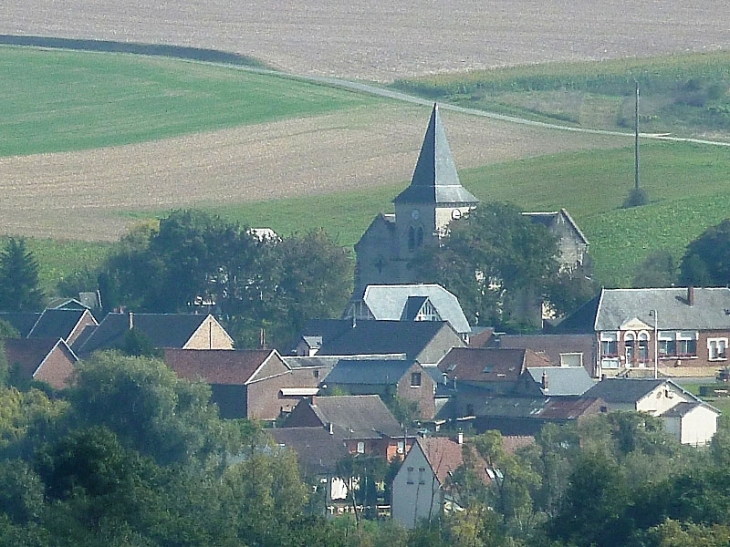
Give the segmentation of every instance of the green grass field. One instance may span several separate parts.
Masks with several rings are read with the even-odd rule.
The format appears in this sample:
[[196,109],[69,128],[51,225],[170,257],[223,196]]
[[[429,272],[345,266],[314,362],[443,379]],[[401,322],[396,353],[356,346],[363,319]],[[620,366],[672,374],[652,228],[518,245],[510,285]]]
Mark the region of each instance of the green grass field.
[[141,142],[229,127],[311,115],[373,102],[376,98],[303,82],[282,76],[260,75],[229,67],[161,58],[119,54],[43,50],[17,47],[0,47],[0,97],[0,156],[79,150]]
[[442,101],[550,122],[560,122],[575,126],[612,129],[633,128],[635,82],[640,83],[642,130],[648,132],[673,132],[684,135],[696,134],[711,130],[729,135],[730,128],[730,51],[699,54],[676,55],[644,59],[623,59],[599,62],[558,63],[439,75],[395,82],[394,87]]

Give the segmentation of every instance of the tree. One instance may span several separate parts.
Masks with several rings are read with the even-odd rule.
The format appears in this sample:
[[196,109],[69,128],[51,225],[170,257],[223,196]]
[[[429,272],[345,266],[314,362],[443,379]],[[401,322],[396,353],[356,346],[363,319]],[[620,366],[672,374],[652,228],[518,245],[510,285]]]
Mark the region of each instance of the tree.
[[161,361],[144,357],[130,357],[114,352],[96,353],[77,367],[69,396],[73,409],[74,422],[85,427],[97,425],[107,427],[119,437],[120,442],[154,458],[159,464],[182,463],[206,459],[210,454],[218,455],[225,450],[232,426],[225,426],[219,422],[215,408],[208,404],[211,389],[206,385],[190,383],[180,379]]
[[677,265],[674,256],[667,250],[662,249],[653,252],[648,255],[637,268],[634,277],[632,284],[633,288],[652,288],[671,287],[675,282],[677,274]]
[[21,238],[10,238],[3,251],[0,255],[0,310],[16,312],[37,311],[43,309],[44,299],[43,291],[39,288],[38,265],[32,253],[27,249],[25,240]]
[[451,223],[449,236],[440,248],[427,248],[415,258],[412,264],[422,281],[439,283],[457,295],[471,324],[487,325],[502,324],[510,321],[511,306],[521,297],[540,298],[548,295],[547,287],[558,274],[559,269],[557,240],[546,227],[533,222],[515,206],[502,203],[489,203],[479,207],[466,217]]
[[719,224],[709,228],[688,245],[680,265],[680,282],[685,285],[702,286],[725,286],[730,284],[730,219],[725,219]]

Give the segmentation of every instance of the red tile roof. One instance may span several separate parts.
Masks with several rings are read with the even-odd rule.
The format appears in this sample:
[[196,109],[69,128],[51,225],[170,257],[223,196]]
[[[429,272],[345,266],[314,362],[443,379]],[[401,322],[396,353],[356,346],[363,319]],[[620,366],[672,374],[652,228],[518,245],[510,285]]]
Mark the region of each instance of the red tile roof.
[[279,354],[274,350],[199,350],[165,349],[165,363],[182,378],[193,381],[203,381],[210,384],[225,385],[245,385],[270,356]]

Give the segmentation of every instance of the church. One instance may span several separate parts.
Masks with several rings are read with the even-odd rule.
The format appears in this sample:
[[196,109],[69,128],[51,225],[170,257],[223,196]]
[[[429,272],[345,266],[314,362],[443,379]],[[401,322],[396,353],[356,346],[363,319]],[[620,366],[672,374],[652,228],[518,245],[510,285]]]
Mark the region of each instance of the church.
[[354,297],[362,296],[367,285],[407,284],[417,282],[415,274],[407,265],[423,245],[438,245],[440,239],[446,237],[448,223],[465,215],[478,204],[478,199],[462,186],[459,178],[439,112],[438,106],[434,105],[418,159],[410,185],[394,199],[395,214],[378,214],[355,246],[356,258]]
[[[422,246],[438,245],[443,238],[448,237],[448,225],[452,221],[463,217],[479,204],[478,199],[462,186],[457,171],[439,112],[438,105],[434,105],[410,185],[394,199],[395,214],[380,213],[372,222],[355,246],[356,256],[355,278],[352,302],[362,301],[367,285],[406,285],[420,282],[415,273],[408,265]],[[553,212],[528,212],[522,213],[536,223],[544,225],[558,239],[560,270],[590,275],[590,264],[586,264],[588,240],[565,209]],[[550,315],[543,307],[543,303],[526,293],[522,302],[514,305],[516,314],[536,324]]]

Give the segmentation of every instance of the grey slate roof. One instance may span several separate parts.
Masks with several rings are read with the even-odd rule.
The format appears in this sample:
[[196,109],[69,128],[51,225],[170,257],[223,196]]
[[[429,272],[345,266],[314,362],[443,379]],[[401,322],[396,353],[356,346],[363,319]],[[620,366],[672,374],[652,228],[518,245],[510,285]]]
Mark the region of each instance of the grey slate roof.
[[[668,382],[674,384],[668,380],[664,379],[640,378],[608,378],[602,380],[584,393],[584,397],[589,397],[600,398],[609,404],[614,403],[619,403],[634,404],[658,387]],[[679,390],[683,390],[677,386]]]
[[560,211],[550,212],[524,212],[523,215],[530,217],[533,222],[541,224],[550,229],[554,225],[555,225],[561,216],[572,227],[576,234],[582,242],[587,245],[588,241],[584,234],[569,214],[566,209],[562,208]]
[[405,353],[409,359],[415,359],[427,346],[442,328],[450,328],[446,322],[424,321],[414,322],[392,321],[358,321],[354,329],[350,320],[344,320],[339,322],[348,327],[341,334],[330,339],[324,338],[323,344],[318,355],[396,354]]
[[616,331],[629,320],[638,319],[648,327],[653,328],[655,318],[650,315],[650,310],[657,310],[658,330],[730,330],[730,288],[719,287],[715,288],[692,288],[693,304],[689,305],[690,288],[607,289],[603,289],[597,298],[582,307],[558,326],[556,330],[566,332],[590,329],[596,331]]
[[22,338],[26,338],[33,327],[41,315],[39,312],[0,312],[0,320],[4,320],[14,327],[16,329]]
[[665,417],[683,417],[694,409],[703,405],[700,403],[681,402],[665,412],[660,416]]
[[368,285],[364,291],[363,300],[376,320],[412,320],[413,316],[420,310],[427,298],[437,311],[442,321],[448,321],[459,334],[469,333],[471,329],[456,296],[437,284],[402,284],[398,285]]
[[410,185],[394,199],[394,203],[478,205],[478,199],[465,189],[461,184],[446,136],[437,105],[434,106]]
[[360,395],[358,396],[340,396],[316,397],[310,405],[323,425],[332,423],[335,433],[346,439],[379,439],[383,437],[397,438],[404,434],[400,425],[378,395]]
[[411,360],[369,360],[341,359],[326,378],[327,384],[350,385],[395,385],[415,362]]
[[[132,320],[133,327],[138,330],[148,338],[153,347],[160,348],[181,348],[206,319],[208,315],[182,314],[162,314],[134,313]],[[106,316],[78,351],[87,354],[97,350],[117,348],[123,343],[125,334],[130,328],[130,319],[129,314],[111,313]]]
[[266,430],[276,443],[285,448],[293,450],[297,455],[297,459],[301,469],[306,473],[320,474],[336,472],[338,462],[347,456],[348,452],[344,441],[340,435],[336,433],[330,434],[324,427],[293,427],[291,428],[279,428]]
[[28,334],[28,338],[60,338],[67,340],[86,312],[86,308],[80,309],[60,308],[62,309],[46,309],[41,315],[31,330]]
[[584,367],[530,367],[525,370],[537,384],[541,384],[543,375],[545,373],[548,383],[548,389],[541,389],[545,395],[554,396],[577,396],[581,395],[593,387],[595,384]]

